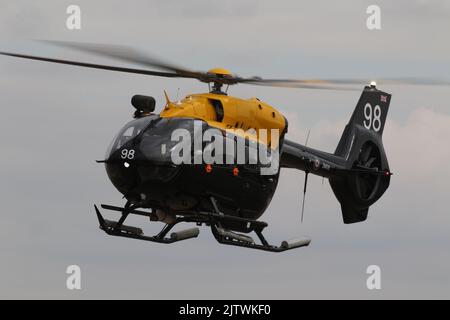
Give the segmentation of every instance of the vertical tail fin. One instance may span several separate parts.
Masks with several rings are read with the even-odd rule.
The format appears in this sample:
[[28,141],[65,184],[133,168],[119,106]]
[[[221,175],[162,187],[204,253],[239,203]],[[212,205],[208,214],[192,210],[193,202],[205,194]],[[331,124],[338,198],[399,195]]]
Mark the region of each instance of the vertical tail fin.
[[[336,148],[335,155],[345,158],[348,171],[333,177],[329,181],[334,193],[341,205],[344,223],[352,223],[366,220],[369,207],[380,198],[389,186],[390,178],[390,171],[382,140],[382,136],[390,103],[391,95],[381,91],[372,86],[366,86]],[[388,174],[379,174],[385,172]]]
[[348,124],[347,125],[336,149],[335,154],[338,155],[347,157],[348,153],[352,147],[352,138],[356,128],[365,129],[372,133],[376,134],[381,139],[389,108],[391,98],[390,94],[378,90],[373,86],[366,86],[356,106]]

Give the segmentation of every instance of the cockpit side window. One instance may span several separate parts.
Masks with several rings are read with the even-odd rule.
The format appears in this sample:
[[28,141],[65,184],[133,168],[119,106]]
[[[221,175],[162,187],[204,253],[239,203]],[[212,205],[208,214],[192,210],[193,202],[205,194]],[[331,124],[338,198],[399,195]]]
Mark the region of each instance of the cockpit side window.
[[117,149],[121,148],[124,144],[139,133],[139,129],[137,127],[133,126],[128,128],[127,128],[119,138],[117,141],[116,149]]
[[114,139],[107,151],[107,158],[110,153],[115,151],[119,149],[126,143],[135,137],[139,134],[148,126],[149,126],[152,121],[158,118],[158,116],[152,115],[153,116],[148,116],[136,119],[131,121],[124,126],[119,132]]

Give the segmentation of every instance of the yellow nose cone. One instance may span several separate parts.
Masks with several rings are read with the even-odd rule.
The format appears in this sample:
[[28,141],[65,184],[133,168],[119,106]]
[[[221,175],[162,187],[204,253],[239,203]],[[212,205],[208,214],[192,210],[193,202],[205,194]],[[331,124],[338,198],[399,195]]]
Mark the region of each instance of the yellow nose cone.
[[213,68],[208,71],[208,73],[213,74],[220,76],[232,76],[232,73],[228,70],[221,68]]

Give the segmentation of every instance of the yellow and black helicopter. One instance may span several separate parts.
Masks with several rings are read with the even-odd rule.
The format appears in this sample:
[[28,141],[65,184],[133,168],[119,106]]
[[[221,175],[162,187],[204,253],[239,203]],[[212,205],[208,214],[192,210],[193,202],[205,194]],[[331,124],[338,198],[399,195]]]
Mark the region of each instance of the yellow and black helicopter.
[[[366,81],[348,79],[326,80],[297,80],[250,78],[239,77],[224,69],[218,68],[203,72],[193,71],[166,63],[122,46],[50,41],[50,43],[155,68],[163,71],[121,67],[5,52],[0,52],[3,55],[76,66],[163,77],[196,79],[209,85],[209,93],[191,94],[176,102],[171,102],[166,93],[166,103],[159,115],[155,113],[155,99],[149,96],[133,95],[131,102],[135,109],[134,118],[121,129],[109,147],[104,160],[97,161],[104,163],[109,179],[127,200],[125,206],[100,205],[103,209],[121,212],[119,221],[106,220],[95,205],[100,228],[110,235],[163,243],[170,243],[196,237],[200,234],[197,227],[169,233],[176,224],[185,221],[208,226],[219,243],[277,252],[308,245],[311,241],[306,238],[284,241],[278,246],[270,245],[261,233],[268,223],[258,220],[268,206],[276,189],[281,168],[294,168],[305,172],[304,194],[309,173],[327,178],[334,193],[341,205],[344,224],[366,221],[369,207],[379,199],[389,186],[391,173],[383,146],[382,135],[391,98],[390,94],[378,90],[375,83],[365,86],[334,153],[317,150],[286,139],[288,121],[277,109],[256,98],[242,99],[227,95],[228,86],[240,83],[267,86],[318,89],[347,89],[346,85],[362,84]],[[165,223],[164,228],[155,236],[144,235],[142,229],[123,224],[130,213]],[[417,79],[387,79],[386,82],[414,84],[441,84]],[[182,138],[174,139],[174,133],[181,130],[194,138],[179,148]],[[261,243],[256,243],[247,233],[255,232]],[[184,160],[177,163],[173,158],[174,152]],[[204,139],[208,131],[214,130],[208,139]],[[209,162],[204,158],[205,153],[209,153]],[[264,161],[257,156],[262,154],[266,157]]]

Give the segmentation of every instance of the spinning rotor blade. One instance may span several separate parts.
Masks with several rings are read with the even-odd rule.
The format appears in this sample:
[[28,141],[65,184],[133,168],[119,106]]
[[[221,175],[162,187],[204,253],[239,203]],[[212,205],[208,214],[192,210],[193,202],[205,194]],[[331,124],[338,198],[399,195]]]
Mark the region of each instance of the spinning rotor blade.
[[[271,79],[251,78],[249,79],[237,79],[236,83],[244,83],[265,86],[274,87],[297,88],[322,89],[341,90],[356,90],[352,88],[344,87],[349,85],[358,86],[358,90],[361,85],[366,85],[370,82],[366,79],[306,79],[302,80],[284,79]],[[415,78],[384,78],[376,80],[376,84],[411,85],[435,85],[446,86],[450,85],[450,81],[446,79],[431,79],[423,78],[425,79]]]
[[9,56],[28,59],[42,61],[71,65],[92,68],[106,70],[122,72],[139,74],[166,77],[172,77],[174,78],[179,77],[186,78],[186,76],[181,75],[173,73],[155,71],[140,69],[128,68],[111,66],[99,64],[95,64],[61,59],[57,59],[42,57],[37,56],[27,55],[5,52],[0,52],[1,55]]
[[[135,49],[124,46],[114,45],[71,42],[46,40],[39,40],[42,42],[54,45],[73,49],[93,54],[117,59],[126,62],[138,64],[147,67],[159,69],[164,71],[156,71],[144,69],[129,68],[81,62],[69,60],[48,58],[30,55],[2,52],[0,54],[16,57],[85,67],[107,70],[155,76],[178,78],[192,78],[207,83],[215,82],[227,85],[231,85],[240,83],[271,87],[278,87],[308,89],[345,90],[359,90],[361,85],[366,85],[370,82],[365,79],[265,79],[258,77],[245,78],[234,75],[194,71],[186,69],[150,56]],[[450,85],[450,81],[446,79],[397,78],[377,79],[378,84],[434,85]]]
[[448,86],[450,85],[450,81],[449,79],[439,78],[416,78],[414,77],[408,78],[404,77],[406,78],[389,78],[377,80],[376,82],[382,84],[404,85],[429,85],[444,86]]
[[189,70],[164,61],[158,58],[153,57],[147,54],[130,47],[120,45],[100,44],[76,42],[57,41],[49,40],[38,40],[41,42],[48,43],[57,46],[69,48],[93,54],[100,56],[114,58],[125,62],[139,64],[146,67],[161,69],[173,73],[173,77],[192,78],[206,83],[217,82],[230,85],[236,83],[233,76],[220,76],[212,73],[195,71]]
[[372,151],[372,146],[370,145],[364,149],[362,155],[361,153],[360,159],[363,165],[366,165],[367,161],[368,162],[370,155]]
[[[237,78],[235,83],[241,83],[255,85],[270,87],[290,88],[305,89],[318,89],[329,90],[352,91],[359,91],[360,88],[353,87],[355,88],[349,87],[339,86],[335,84],[329,83],[329,84],[324,81],[322,82],[318,80],[277,80],[275,79],[271,80],[267,80],[258,78],[252,79],[243,79]],[[367,84],[367,81],[361,84]]]
[[371,168],[371,166],[376,159],[377,158],[373,157],[369,159],[365,164],[365,166]]
[[120,45],[100,44],[76,42],[45,40],[39,40],[39,42],[47,43],[55,46],[64,47],[105,57],[114,58],[125,62],[139,64],[147,67],[156,68],[178,74],[179,75],[191,78],[195,78],[199,79],[205,77],[204,73],[188,70],[163,61],[160,59],[152,57],[133,48]]

